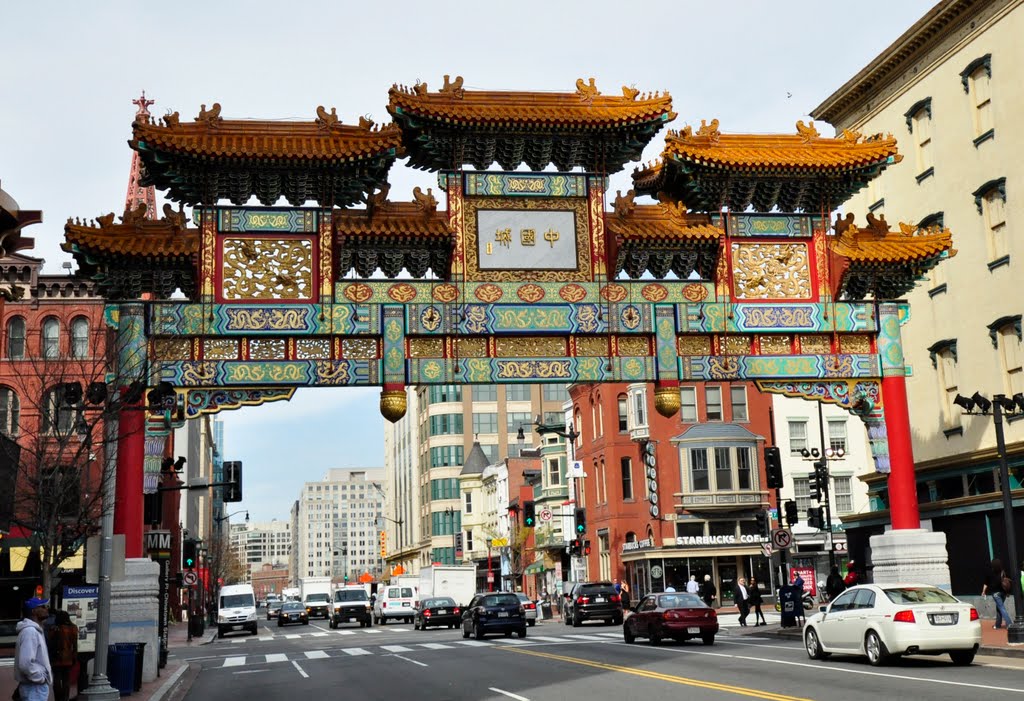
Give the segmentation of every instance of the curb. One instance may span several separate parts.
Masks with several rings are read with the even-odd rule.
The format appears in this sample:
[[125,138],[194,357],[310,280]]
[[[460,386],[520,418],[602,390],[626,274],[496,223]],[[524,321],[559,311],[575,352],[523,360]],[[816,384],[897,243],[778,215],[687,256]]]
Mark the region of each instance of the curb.
[[[976,654],[984,656],[991,656],[1011,658],[1024,658],[1024,646],[1019,646],[1015,645],[1011,647],[989,646],[981,645]],[[798,629],[777,629],[770,632],[776,637],[785,639],[802,640],[802,630]]]
[[161,701],[166,694],[174,687],[182,676],[189,668],[190,664],[186,662],[181,665],[161,687],[154,692],[148,701]]

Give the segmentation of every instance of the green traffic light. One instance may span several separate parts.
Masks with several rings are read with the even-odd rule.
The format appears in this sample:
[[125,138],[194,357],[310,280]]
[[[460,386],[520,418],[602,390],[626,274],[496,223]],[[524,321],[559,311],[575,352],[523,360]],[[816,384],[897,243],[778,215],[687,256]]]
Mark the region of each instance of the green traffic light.
[[582,525],[578,525],[576,530],[578,531],[576,532],[583,533],[584,531],[584,529]]

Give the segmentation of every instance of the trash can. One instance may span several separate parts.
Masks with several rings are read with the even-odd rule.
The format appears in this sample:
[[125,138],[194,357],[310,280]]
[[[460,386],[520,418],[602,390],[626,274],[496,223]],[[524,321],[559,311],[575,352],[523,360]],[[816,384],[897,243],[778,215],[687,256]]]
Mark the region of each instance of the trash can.
[[135,643],[117,643],[109,645],[108,650],[107,676],[112,687],[116,688],[122,696],[131,695],[135,687]]
[[544,620],[548,620],[552,618],[552,607],[551,602],[547,600],[544,600],[540,603],[542,619]]
[[142,682],[144,660],[145,642],[133,643],[134,648],[134,678],[133,691],[137,692],[141,690]]
[[779,599],[781,607],[781,619],[780,624],[782,628],[795,627],[797,624],[797,606],[800,605],[800,600],[802,592],[801,588],[791,585],[784,585],[779,588]]

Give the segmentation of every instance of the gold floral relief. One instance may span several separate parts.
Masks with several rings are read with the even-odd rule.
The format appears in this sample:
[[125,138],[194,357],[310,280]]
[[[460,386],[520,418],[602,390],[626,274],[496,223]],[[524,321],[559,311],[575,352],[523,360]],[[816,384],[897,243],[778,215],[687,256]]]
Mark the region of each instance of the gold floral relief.
[[191,360],[190,350],[191,345],[188,339],[178,338],[171,339],[159,339],[154,341],[153,346],[154,360]]
[[734,296],[739,299],[810,299],[812,291],[808,258],[808,249],[806,243],[734,243],[732,247],[733,261]]
[[342,341],[342,353],[345,358],[354,359],[375,359],[379,357],[378,350],[378,344],[375,339],[357,338],[349,338]]
[[609,353],[609,347],[608,342],[604,337],[583,336],[579,336],[575,338],[576,356],[581,357],[607,357]]
[[310,239],[293,239],[225,238],[222,242],[223,259],[222,264],[222,294],[225,299],[309,299],[312,295],[313,262],[312,257],[313,245]]
[[443,339],[437,338],[413,338],[409,340],[409,349],[410,357],[415,358],[442,358],[444,354],[443,351]]
[[330,340],[325,339],[297,339],[295,353],[297,359],[302,359],[321,360],[330,358]]
[[269,339],[258,338],[249,340],[249,356],[251,360],[283,360],[286,356],[286,343],[284,339]]
[[725,336],[725,354],[730,355],[748,355],[751,351],[751,345],[752,337],[745,335]]
[[824,335],[799,335],[800,350],[802,354],[826,354],[831,353],[831,344],[828,336]]
[[711,355],[712,350],[711,345],[711,337],[702,335],[694,336],[683,336],[678,338],[678,353],[682,356],[700,356]]
[[783,335],[764,335],[760,337],[760,349],[762,355],[789,355],[791,352],[791,341],[789,336]]
[[650,345],[647,337],[629,336],[620,336],[617,338],[618,356],[648,356],[650,353]]
[[212,360],[234,360],[238,359],[238,340],[234,339],[203,339],[203,354],[205,359]]
[[496,356],[503,358],[549,357],[567,357],[566,339],[561,337],[531,337],[520,337],[500,338],[496,339]]
[[841,336],[841,348],[843,353],[858,354],[870,354],[871,350],[871,344],[870,337],[866,335],[854,334]]
[[455,352],[456,356],[466,358],[483,358],[488,357],[487,346],[487,338],[460,338],[455,340]]

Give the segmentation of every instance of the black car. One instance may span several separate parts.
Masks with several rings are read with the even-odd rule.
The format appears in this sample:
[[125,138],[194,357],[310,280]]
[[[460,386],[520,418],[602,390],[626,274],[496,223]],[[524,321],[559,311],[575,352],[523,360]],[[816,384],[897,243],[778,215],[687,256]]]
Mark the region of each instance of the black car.
[[430,626],[446,626],[452,629],[461,622],[461,609],[451,597],[435,597],[421,601],[414,617],[414,629],[425,630]]
[[359,622],[360,627],[372,627],[372,612],[369,598],[363,588],[359,587],[353,587],[334,590],[329,626],[333,629],[338,628],[341,624],[353,621]]
[[279,613],[277,623],[279,627],[283,626],[290,623],[301,623],[307,626],[309,622],[307,610],[300,602],[289,601],[283,604]]
[[621,625],[623,621],[623,606],[620,596],[611,582],[587,582],[576,584],[566,598],[565,613],[565,624],[579,627],[586,620],[603,619],[606,623]]
[[267,619],[268,621],[278,616],[283,605],[283,602],[279,601],[270,601],[267,605]]
[[507,638],[516,633],[519,638],[526,638],[527,626],[524,609],[515,593],[503,592],[493,592],[475,595],[469,606],[462,611],[461,620],[463,638],[469,638],[471,634],[478,640],[490,633],[504,633]]

